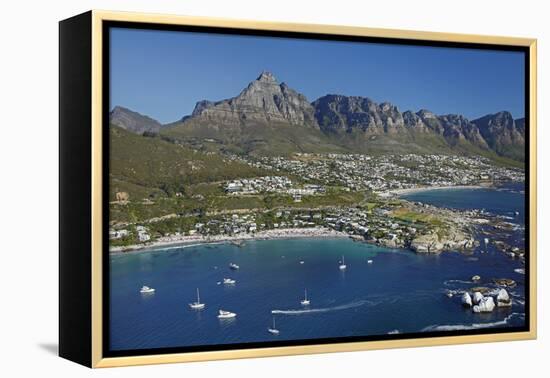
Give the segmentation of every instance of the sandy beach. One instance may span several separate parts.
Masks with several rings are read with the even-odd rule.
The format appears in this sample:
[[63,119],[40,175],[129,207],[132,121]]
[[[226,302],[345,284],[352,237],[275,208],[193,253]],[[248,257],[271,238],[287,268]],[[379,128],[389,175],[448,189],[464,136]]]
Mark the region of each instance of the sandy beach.
[[322,227],[315,227],[313,228],[297,228],[275,229],[258,232],[251,234],[242,234],[233,236],[225,235],[218,235],[206,237],[201,235],[186,236],[184,235],[162,237],[150,243],[109,248],[110,253],[127,253],[137,251],[156,249],[160,249],[173,246],[191,246],[201,244],[217,244],[231,242],[237,242],[251,240],[269,240],[280,239],[303,238],[323,238],[350,237],[345,233]]
[[484,185],[466,185],[444,186],[434,186],[420,187],[401,189],[389,190],[379,194],[385,196],[397,196],[416,193],[420,192],[436,190],[461,189],[482,189],[491,187],[492,184],[488,184]]

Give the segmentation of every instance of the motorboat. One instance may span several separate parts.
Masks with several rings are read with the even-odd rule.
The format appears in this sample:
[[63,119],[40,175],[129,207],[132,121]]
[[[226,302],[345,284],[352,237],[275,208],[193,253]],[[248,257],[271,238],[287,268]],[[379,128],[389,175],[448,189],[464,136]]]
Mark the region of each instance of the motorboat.
[[230,269],[234,270],[238,270],[240,268],[239,265],[238,265],[234,263],[230,263],[229,266]]
[[236,283],[236,280],[229,278],[224,278],[223,280],[223,284],[226,285],[232,285]]
[[219,311],[218,318],[223,319],[233,318],[236,317],[237,314],[232,312],[226,311],[220,309]]
[[147,293],[154,293],[155,291],[155,289],[144,285],[140,290],[140,293],[144,294]]

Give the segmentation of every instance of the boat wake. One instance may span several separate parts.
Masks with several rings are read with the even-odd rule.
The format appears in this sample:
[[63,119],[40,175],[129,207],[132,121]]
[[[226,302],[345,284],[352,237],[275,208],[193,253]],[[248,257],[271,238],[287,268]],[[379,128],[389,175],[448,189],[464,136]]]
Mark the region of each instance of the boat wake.
[[297,315],[319,313],[323,313],[328,312],[345,310],[358,307],[369,304],[374,304],[374,302],[366,300],[362,300],[346,304],[332,307],[324,308],[318,308],[298,310],[271,310],[272,314],[293,315]]
[[478,329],[489,328],[493,328],[507,325],[509,321],[516,317],[522,319],[526,318],[524,313],[512,313],[502,320],[500,321],[485,323],[462,324],[452,325],[433,325],[423,328],[420,332],[445,331],[473,330]]
[[456,279],[452,279],[444,281],[444,285],[449,286],[459,283],[460,284],[470,284],[473,282],[471,281],[462,280]]

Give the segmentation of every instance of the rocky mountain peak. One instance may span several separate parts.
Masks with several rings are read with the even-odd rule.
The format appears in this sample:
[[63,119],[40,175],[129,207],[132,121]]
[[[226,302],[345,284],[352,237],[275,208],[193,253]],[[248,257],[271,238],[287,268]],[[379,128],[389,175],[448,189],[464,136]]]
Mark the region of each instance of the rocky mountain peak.
[[145,132],[151,132],[156,133],[161,129],[161,124],[157,121],[149,117],[136,112],[121,106],[115,106],[109,114],[109,118],[110,124],[117,126],[137,134],[142,134]]
[[275,77],[271,72],[267,71],[263,71],[258,77],[256,80],[262,82],[264,82],[276,84],[277,82],[277,81]]
[[272,72],[264,71],[235,97],[217,102],[201,101],[197,103],[191,117],[185,118],[183,122],[189,122],[194,118],[221,124],[235,128],[253,124],[285,124],[300,125],[308,127],[318,128],[314,115],[314,109],[305,96],[294,90],[285,83],[279,84]]

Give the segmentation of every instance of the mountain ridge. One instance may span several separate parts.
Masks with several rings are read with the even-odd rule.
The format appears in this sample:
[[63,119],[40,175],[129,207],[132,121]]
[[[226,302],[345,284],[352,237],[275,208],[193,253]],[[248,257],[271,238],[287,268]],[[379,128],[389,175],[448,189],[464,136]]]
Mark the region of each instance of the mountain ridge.
[[402,112],[394,105],[388,102],[377,103],[368,97],[327,94],[310,103],[305,96],[284,83],[279,83],[272,73],[264,71],[235,97],[213,102],[208,100],[198,101],[192,113],[171,124],[164,125],[155,130],[165,136],[181,142],[203,145],[208,140],[213,140],[220,148],[242,153],[250,153],[259,155],[298,152],[335,152],[349,150],[362,153],[413,152],[424,153],[435,152],[444,153],[493,154],[518,161],[524,161],[525,129],[525,118],[515,120],[507,110],[491,114],[472,120],[460,114],[437,115],[425,108],[415,112],[409,110]]

